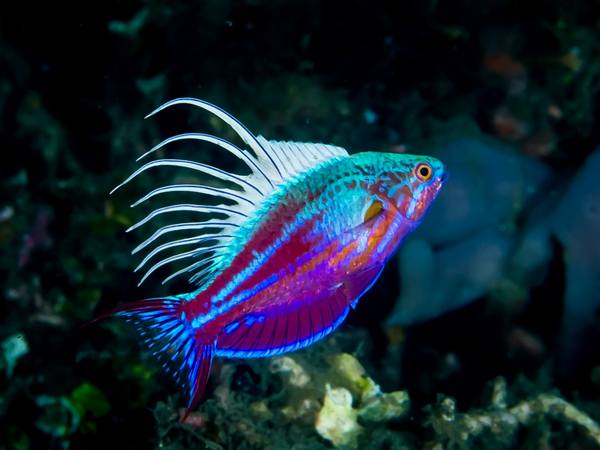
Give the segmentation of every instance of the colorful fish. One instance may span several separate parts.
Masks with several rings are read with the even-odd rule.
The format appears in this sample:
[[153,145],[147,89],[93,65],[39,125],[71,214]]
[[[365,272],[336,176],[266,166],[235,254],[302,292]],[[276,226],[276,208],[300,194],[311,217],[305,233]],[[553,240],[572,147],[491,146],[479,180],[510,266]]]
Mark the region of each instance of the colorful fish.
[[[176,141],[199,141],[216,145],[242,160],[251,171],[248,175],[234,174],[200,162],[177,159],[160,159],[148,162],[137,170],[115,190],[153,167],[175,167],[218,179],[220,184],[176,184],[157,188],[140,199],[133,206],[166,194],[197,195],[198,203],[174,204],[156,209],[127,231],[153,222],[156,217],[169,217],[182,212],[197,214],[197,221],[174,223],[160,227],[134,250],[148,252],[136,270],[148,267],[140,283],[163,266],[187,261],[188,265],[172,273],[163,283],[185,274],[196,288],[190,293],[134,302],[118,308],[113,314],[125,318],[136,326],[147,345],[163,361],[163,365],[182,385],[188,395],[188,411],[195,406],[203,394],[214,356],[233,358],[264,357],[302,349],[329,334],[339,326],[364,292],[376,281],[388,259],[404,238],[416,228],[439,191],[446,177],[443,164],[433,157],[369,152],[350,155],[342,148],[325,144],[271,141],[255,136],[241,123],[225,111],[207,102],[190,98],[181,98],[165,103],[149,116],[174,105],[189,104],[210,112],[230,126],[251,151],[240,148],[226,140],[205,133],[187,133],[168,138],[139,158],[143,158]],[[149,264],[158,256],[182,247],[189,248]],[[217,205],[211,198],[224,202]]]

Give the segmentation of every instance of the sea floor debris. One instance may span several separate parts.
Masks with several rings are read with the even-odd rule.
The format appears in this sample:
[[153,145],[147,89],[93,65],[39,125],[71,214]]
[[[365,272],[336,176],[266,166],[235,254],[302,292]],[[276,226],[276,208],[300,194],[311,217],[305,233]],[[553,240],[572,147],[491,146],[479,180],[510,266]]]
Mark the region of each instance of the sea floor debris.
[[517,432],[522,428],[535,429],[539,435],[539,448],[559,448],[551,443],[552,438],[549,421],[556,421],[566,428],[574,427],[583,433],[593,448],[600,448],[600,427],[590,416],[562,398],[553,394],[542,393],[508,406],[506,401],[507,389],[505,380],[499,376],[493,383],[491,401],[485,410],[475,410],[464,413],[457,412],[456,402],[452,398],[441,396],[431,413],[429,421],[436,437],[426,445],[430,450],[473,448],[474,445],[485,448],[510,448],[514,443]]

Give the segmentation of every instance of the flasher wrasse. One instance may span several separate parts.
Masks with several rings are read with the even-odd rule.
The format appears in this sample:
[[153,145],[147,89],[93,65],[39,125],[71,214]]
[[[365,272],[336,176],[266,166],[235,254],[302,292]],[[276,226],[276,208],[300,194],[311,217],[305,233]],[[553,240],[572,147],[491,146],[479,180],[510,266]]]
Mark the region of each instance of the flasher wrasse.
[[189,412],[202,397],[209,375],[213,357],[243,358],[264,357],[301,349],[329,334],[339,326],[364,292],[376,281],[386,262],[403,239],[416,228],[438,193],[446,177],[443,164],[434,157],[368,152],[351,155],[342,148],[325,144],[272,141],[254,135],[234,117],[208,102],[190,98],[181,98],[167,102],[149,115],[175,105],[188,104],[208,111],[230,127],[247,147],[243,149],[224,139],[206,133],[187,133],[168,138],[138,159],[144,159],[176,141],[212,143],[243,161],[250,171],[248,175],[235,174],[201,162],[177,159],[156,159],[141,166],[115,190],[149,169],[173,167],[219,180],[218,184],[176,184],[155,188],[133,205],[166,198],[166,194],[197,196],[198,202],[160,206],[129,230],[155,223],[157,217],[174,217],[183,212],[195,215],[197,221],[171,223],[157,229],[132,252],[147,252],[137,269],[147,270],[140,283],[157,270],[178,263],[184,266],[173,271],[164,281],[187,275],[194,288],[190,293],[128,303],[112,313],[133,323],[145,342],[187,392]]

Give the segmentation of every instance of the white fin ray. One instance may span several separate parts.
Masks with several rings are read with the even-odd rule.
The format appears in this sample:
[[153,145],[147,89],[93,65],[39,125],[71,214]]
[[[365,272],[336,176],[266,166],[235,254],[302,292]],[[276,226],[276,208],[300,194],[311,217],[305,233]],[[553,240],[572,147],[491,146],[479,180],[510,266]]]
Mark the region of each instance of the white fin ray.
[[209,205],[185,204],[178,204],[156,209],[146,216],[146,217],[130,227],[127,231],[131,231],[145,224],[157,216],[163,214],[171,212],[187,212],[210,213],[214,213],[223,214],[229,217],[236,215],[244,217],[249,217],[244,213],[239,211],[227,205],[215,205],[217,206]]
[[[216,262],[210,264],[198,271],[191,277],[189,281],[192,283],[203,282],[204,278],[210,276],[215,270],[216,266]],[[194,270],[198,267],[193,267],[195,268],[193,268],[189,270]],[[207,261],[202,261],[205,262]]]
[[207,164],[185,160],[173,159],[163,159],[152,161],[147,163],[130,175],[127,179],[112,190],[111,194],[121,187],[128,183],[140,174],[153,167],[166,166],[181,167],[199,171],[222,180],[236,184],[242,188],[249,187],[253,189],[262,197],[265,194],[257,187],[248,180],[248,177],[239,175],[235,175]]
[[156,109],[145,118],[147,118],[171,106],[179,104],[188,104],[199,107],[213,114],[226,123],[231,127],[250,148],[254,151],[258,158],[270,162],[268,168],[270,172],[274,170],[278,174],[280,179],[284,179],[277,166],[268,152],[262,146],[256,137],[237,119],[219,107],[208,102],[193,98],[179,98],[167,102]]
[[208,248],[224,244],[232,237],[231,235],[217,234],[204,234],[196,236],[180,239],[168,242],[158,246],[148,253],[134,270],[136,272],[144,266],[152,258],[159,253],[170,248],[185,245],[197,244],[202,242],[211,241],[216,241],[213,245],[205,247]]
[[234,228],[240,227],[239,225],[231,222],[223,222],[212,219],[202,222],[196,222],[178,223],[164,226],[156,231],[147,239],[136,247],[131,253],[134,254],[146,247],[164,234],[177,231],[192,230],[196,231],[203,229],[218,228],[225,232],[225,231],[229,232]]
[[186,192],[202,194],[233,200],[239,204],[242,201],[248,203],[252,206],[256,205],[254,201],[239,194],[239,191],[223,188],[217,188],[205,185],[189,184],[180,184],[178,185],[170,185],[155,189],[144,196],[131,205],[132,208],[159,194],[175,192]]
[[[145,163],[114,189],[112,193],[148,170],[159,167],[182,168],[199,172],[213,178],[215,185],[205,184],[172,184],[153,189],[130,206],[134,207],[146,202],[155,202],[165,194],[192,193],[227,201],[233,204],[207,204],[200,200],[197,204],[176,204],[156,208],[126,231],[131,231],[151,222],[160,215],[174,212],[197,213],[202,215],[198,221],[168,224],[158,228],[131,252],[147,251],[136,271],[148,265],[151,259],[163,251],[180,246],[213,243],[165,258],[155,263],[146,271],[139,284],[143,283],[150,275],[163,266],[189,258],[198,259],[191,264],[175,271],[163,280],[163,284],[183,274],[190,273],[190,282],[200,286],[222,269],[233,255],[228,251],[234,243],[238,249],[250,237],[239,228],[248,220],[254,217],[254,213],[275,190],[296,176],[328,160],[349,156],[343,148],[330,145],[284,141],[269,141],[252,133],[237,119],[222,109],[210,103],[192,98],[179,98],[170,101],[155,109],[148,117],[174,105],[185,104],[199,107],[220,119],[234,131],[248,148],[240,147],[222,138],[210,134],[193,132],[176,135],[163,140],[139,157],[138,161],[162,149],[166,151],[176,142],[195,142],[212,144],[226,151],[244,163],[251,171],[249,175],[232,173],[205,163],[180,159],[158,159]],[[181,237],[160,243],[159,239],[173,232],[181,233]],[[217,180],[230,184],[232,188],[223,187]]]
[[201,278],[206,277],[217,270],[219,265],[219,260],[222,256],[217,253],[209,257],[196,262],[181,269],[165,278],[162,282],[163,285],[172,279],[187,272],[190,272],[201,267],[206,264],[207,266],[203,268],[194,274],[189,280],[190,283],[194,283],[196,281]]
[[200,247],[190,251],[181,253],[164,259],[156,263],[147,271],[138,284],[141,285],[148,277],[148,276],[161,267],[172,262],[191,257],[197,257],[207,253],[214,252],[220,249],[225,248],[225,246],[217,246],[213,247]]
[[317,165],[325,161],[338,157],[348,157],[348,153],[344,148],[336,146],[317,143],[304,143],[288,141],[268,141],[262,136],[258,136],[257,140],[266,151],[273,155],[275,160],[279,162],[280,170],[286,180]]
[[160,149],[169,143],[182,140],[197,140],[212,143],[226,150],[247,164],[248,167],[252,169],[254,173],[260,174],[264,180],[272,187],[274,187],[272,182],[249,152],[243,150],[226,140],[209,134],[201,133],[183,133],[166,139],[161,142],[138,158],[136,161],[139,161],[148,155]]

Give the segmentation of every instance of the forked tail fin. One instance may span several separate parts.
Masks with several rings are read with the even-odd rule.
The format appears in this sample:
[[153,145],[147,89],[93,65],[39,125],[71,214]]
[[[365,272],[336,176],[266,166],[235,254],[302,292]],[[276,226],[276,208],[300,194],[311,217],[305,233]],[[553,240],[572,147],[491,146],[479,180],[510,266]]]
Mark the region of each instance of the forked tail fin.
[[127,304],[115,310],[113,315],[124,318],[135,326],[143,340],[155,356],[161,360],[163,368],[176,380],[187,393],[188,397],[187,411],[182,419],[197,405],[204,392],[210,373],[215,346],[215,339],[203,335],[200,329],[193,329],[182,308],[184,300],[180,297],[175,296],[163,298],[145,300]]

